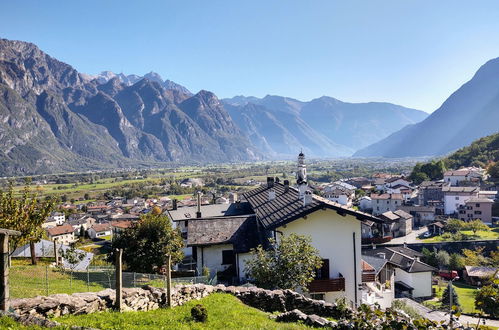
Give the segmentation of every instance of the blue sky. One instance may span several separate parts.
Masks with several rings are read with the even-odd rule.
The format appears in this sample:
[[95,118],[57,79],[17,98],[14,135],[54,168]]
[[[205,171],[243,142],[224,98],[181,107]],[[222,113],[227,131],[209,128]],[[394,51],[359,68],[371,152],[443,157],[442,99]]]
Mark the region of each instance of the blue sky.
[[346,0],[342,1],[227,0],[125,1],[103,0],[39,1],[0,1],[0,37],[30,41],[51,55],[74,66],[79,71],[94,74],[104,70],[141,74],[154,71],[195,91],[206,88],[219,96],[250,95],[261,97],[267,94],[281,95],[307,100],[325,95],[352,102],[387,101],[432,112],[457,88],[472,77],[475,71],[488,60],[499,56],[499,1],[427,1],[423,0],[365,1]]

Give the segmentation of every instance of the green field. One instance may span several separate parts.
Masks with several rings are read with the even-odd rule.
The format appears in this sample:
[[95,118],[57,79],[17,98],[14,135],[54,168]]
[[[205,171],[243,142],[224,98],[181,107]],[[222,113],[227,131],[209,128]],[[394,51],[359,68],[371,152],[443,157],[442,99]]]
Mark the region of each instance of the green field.
[[[311,329],[305,325],[296,323],[279,323],[269,319],[269,314],[243,304],[239,299],[227,294],[216,293],[202,299],[191,301],[184,305],[170,309],[161,309],[145,312],[105,312],[76,316],[72,315],[53,319],[66,326],[59,329],[66,329],[72,326],[78,326],[105,329]],[[204,323],[195,322],[190,315],[190,309],[197,304],[202,304],[208,311],[208,320]],[[0,328],[20,329],[25,328],[6,318],[0,318]]]
[[[475,302],[475,293],[477,292],[477,288],[460,282],[454,282],[453,285],[458,295],[459,302],[464,313],[476,313],[479,311],[475,309],[474,300]],[[447,284],[445,283],[441,286],[436,285],[432,286],[436,289],[436,297],[432,300],[426,302],[426,304],[430,305],[437,308],[441,307],[440,300]]]
[[[475,240],[486,240],[499,239],[499,228],[494,228],[489,231],[478,231],[475,236],[471,230],[463,230],[459,232],[463,234],[464,235],[470,236],[470,239]],[[448,241],[452,239],[446,239],[441,236],[434,236],[434,237],[423,239],[420,241],[427,243],[437,242]]]

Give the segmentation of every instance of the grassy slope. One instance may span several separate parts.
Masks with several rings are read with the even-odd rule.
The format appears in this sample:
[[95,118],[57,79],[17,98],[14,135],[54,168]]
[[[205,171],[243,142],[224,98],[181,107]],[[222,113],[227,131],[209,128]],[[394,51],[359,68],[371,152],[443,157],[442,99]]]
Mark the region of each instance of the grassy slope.
[[[293,323],[278,323],[269,319],[268,314],[245,305],[232,295],[216,293],[199,301],[191,301],[185,305],[169,309],[162,309],[146,312],[126,312],[122,313],[110,312],[97,313],[86,315],[61,317],[55,320],[67,326],[77,325],[102,329],[308,329],[305,325]],[[208,321],[204,323],[198,323],[193,321],[190,315],[191,308],[198,303],[204,304],[208,312]],[[9,325],[13,325],[13,329],[22,328],[11,321],[0,317],[0,328],[5,328]]]
[[[475,236],[471,230],[466,230],[460,231],[461,233],[466,235],[473,236],[472,239],[475,240],[480,240],[499,239],[499,228],[495,228],[489,231],[478,231]],[[423,242],[428,243],[446,241],[444,238],[443,240],[441,236],[437,236],[429,238],[420,240]]]
[[[475,308],[474,302],[475,300],[475,292],[477,291],[476,287],[470,286],[466,284],[458,282],[455,282],[453,285],[458,295],[459,302],[464,313],[474,313],[479,312]],[[427,303],[436,307],[440,307],[440,300],[445,289],[445,287],[440,287],[436,286],[436,296],[437,300],[429,301]]]

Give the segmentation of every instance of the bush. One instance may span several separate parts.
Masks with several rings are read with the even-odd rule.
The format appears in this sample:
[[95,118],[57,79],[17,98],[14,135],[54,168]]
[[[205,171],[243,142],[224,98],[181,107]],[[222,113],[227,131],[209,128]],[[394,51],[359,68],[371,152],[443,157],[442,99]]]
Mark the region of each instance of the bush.
[[206,309],[203,305],[199,304],[198,304],[192,308],[191,311],[191,315],[193,319],[197,322],[206,322],[208,317],[208,314]]

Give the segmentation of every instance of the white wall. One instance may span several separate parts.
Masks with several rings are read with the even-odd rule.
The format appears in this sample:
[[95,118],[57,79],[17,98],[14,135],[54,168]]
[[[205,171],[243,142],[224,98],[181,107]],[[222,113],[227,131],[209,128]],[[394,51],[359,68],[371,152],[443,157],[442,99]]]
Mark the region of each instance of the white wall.
[[233,250],[233,244],[223,244],[221,245],[215,245],[204,247],[197,247],[197,268],[199,273],[201,274],[204,267],[208,267],[210,271],[210,277],[212,277],[218,272],[223,271],[231,265],[222,265],[222,250]]
[[251,259],[255,257],[250,254],[251,253],[239,253],[241,254],[237,254],[238,269],[239,279],[243,281],[245,281],[246,277],[245,273],[246,271],[246,261]]
[[432,277],[431,272],[425,272],[409,273],[399,268],[396,268],[395,281],[401,281],[414,288],[413,297],[428,297],[432,295]]
[[445,214],[452,214],[456,212],[457,212],[457,207],[460,205],[464,205],[466,201],[470,199],[472,197],[468,195],[456,195],[446,194],[444,197],[444,204]]
[[[312,245],[319,250],[321,258],[330,260],[330,278],[338,278],[340,272],[345,279],[345,293],[347,300],[354,301],[355,291],[357,290],[357,302],[361,303],[361,291],[355,287],[354,275],[357,279],[357,284],[361,284],[361,222],[354,217],[349,215],[344,217],[329,209],[318,211],[308,215],[307,219],[301,218],[277,229],[287,236],[292,233],[296,233],[302,235],[307,235],[312,237]],[[354,273],[353,233],[356,233],[356,268],[357,274]],[[337,298],[337,293],[326,294],[326,300],[332,302]],[[280,234],[276,234],[278,239]],[[334,300],[331,300],[334,295]]]

